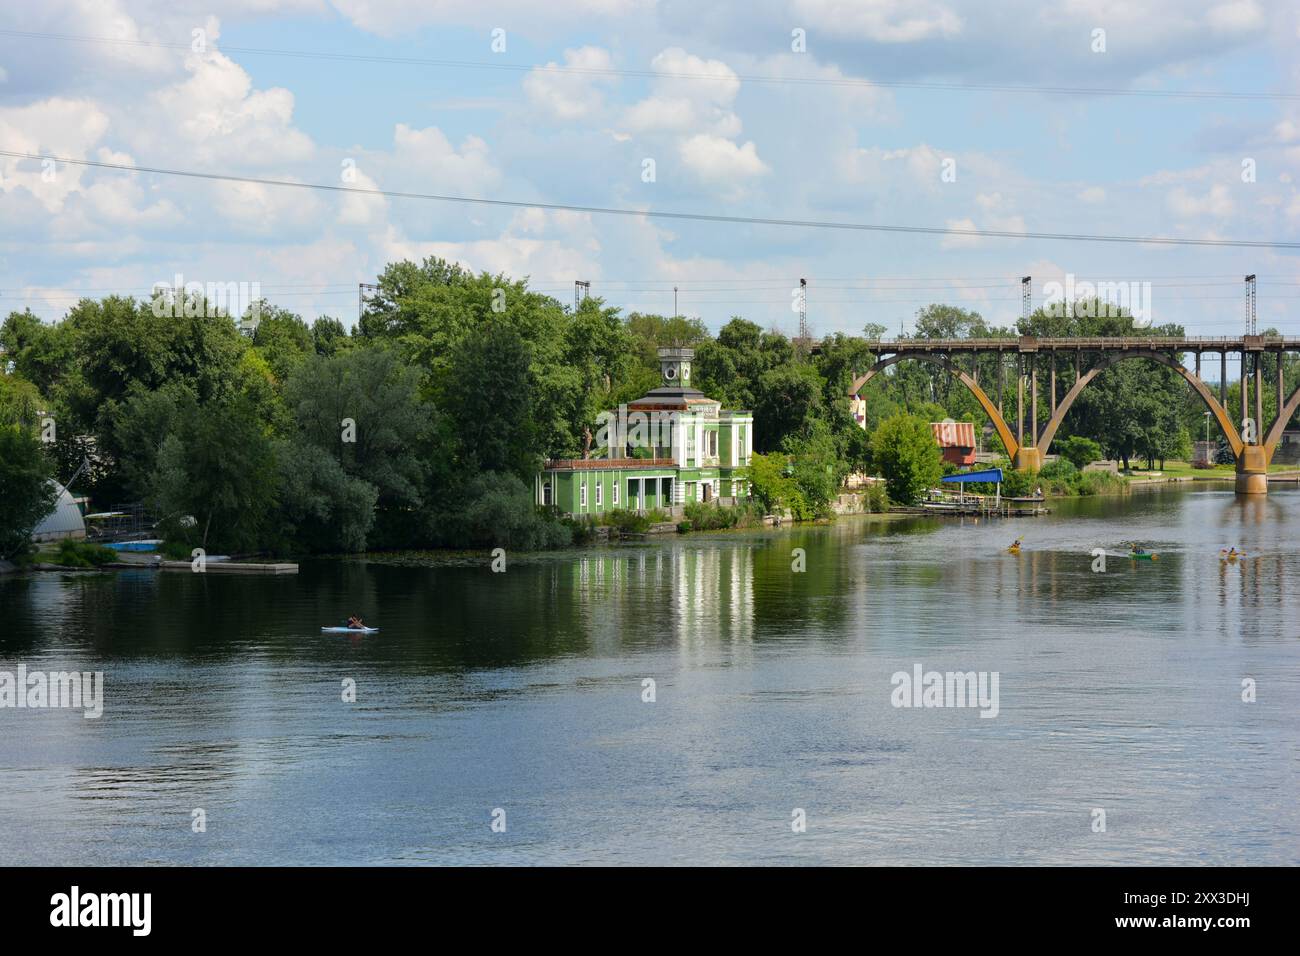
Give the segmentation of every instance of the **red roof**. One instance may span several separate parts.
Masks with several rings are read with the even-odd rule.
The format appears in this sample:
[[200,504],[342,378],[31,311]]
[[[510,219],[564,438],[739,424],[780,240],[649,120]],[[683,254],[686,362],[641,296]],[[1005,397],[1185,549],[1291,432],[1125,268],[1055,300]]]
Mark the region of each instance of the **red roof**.
[[973,424],[968,422],[931,422],[930,426],[937,442],[941,448],[967,448],[972,449],[976,447],[976,443]]

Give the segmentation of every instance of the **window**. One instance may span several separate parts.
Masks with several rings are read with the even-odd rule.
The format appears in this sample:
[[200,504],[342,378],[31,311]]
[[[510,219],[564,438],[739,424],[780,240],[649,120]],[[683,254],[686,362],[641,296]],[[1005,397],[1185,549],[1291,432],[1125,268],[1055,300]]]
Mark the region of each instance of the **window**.
[[691,424],[686,430],[687,439],[686,462],[687,466],[697,464],[696,457],[696,428]]
[[543,504],[549,507],[552,503],[552,487],[550,482],[545,482],[542,489],[543,495]]
[[598,477],[595,487],[595,503],[597,508],[602,507],[602,492],[603,486],[601,481]]
[[619,491],[620,483],[616,477],[612,485],[612,503],[616,508],[619,504]]
[[718,433],[716,430],[706,431],[706,438],[707,456],[710,458],[716,458],[718,455]]
[[580,486],[579,505],[581,509],[585,509],[587,506],[587,486],[584,480]]

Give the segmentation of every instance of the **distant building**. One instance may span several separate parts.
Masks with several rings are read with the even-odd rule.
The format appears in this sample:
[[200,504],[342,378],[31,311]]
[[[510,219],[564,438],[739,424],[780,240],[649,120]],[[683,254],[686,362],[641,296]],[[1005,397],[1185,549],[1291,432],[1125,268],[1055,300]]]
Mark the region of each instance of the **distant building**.
[[976,459],[976,443],[974,425],[969,422],[956,422],[949,419],[942,422],[929,423],[936,441],[942,451],[944,460],[957,465],[966,466],[974,464]]
[[855,422],[864,430],[866,429],[866,401],[859,395],[854,394],[850,400],[850,412]]
[[538,505],[553,506],[572,516],[594,516],[617,509],[645,512],[656,508],[677,515],[687,502],[730,501],[747,498],[750,490],[741,470],[749,464],[753,446],[753,417],[750,411],[721,409],[721,404],[690,385],[692,348],[660,348],[662,384],[635,401],[603,416],[597,458],[549,461],[535,479],[535,500]]

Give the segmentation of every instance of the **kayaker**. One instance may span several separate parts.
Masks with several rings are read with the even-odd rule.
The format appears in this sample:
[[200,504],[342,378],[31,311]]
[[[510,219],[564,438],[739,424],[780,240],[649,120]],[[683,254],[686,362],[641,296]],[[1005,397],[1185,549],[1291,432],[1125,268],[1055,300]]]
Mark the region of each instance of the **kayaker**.
[[1010,550],[1015,550],[1021,548],[1021,539],[1017,538],[1010,546]]
[[362,629],[366,628],[359,616],[354,615],[349,618],[347,626],[350,629]]
[[1146,549],[1140,545],[1134,544],[1130,546],[1133,554],[1142,554],[1146,553]]

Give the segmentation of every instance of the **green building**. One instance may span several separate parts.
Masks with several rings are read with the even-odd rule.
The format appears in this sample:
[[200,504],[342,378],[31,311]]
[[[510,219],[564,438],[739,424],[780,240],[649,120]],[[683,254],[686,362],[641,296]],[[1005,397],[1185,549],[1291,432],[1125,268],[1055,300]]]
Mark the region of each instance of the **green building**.
[[659,353],[663,383],[639,399],[603,416],[593,458],[549,461],[534,481],[537,504],[558,507],[561,512],[575,516],[596,515],[616,509],[642,511],[661,509],[677,517],[686,503],[716,501],[724,504],[749,497],[748,486],[738,471],[748,465],[753,447],[753,417],[750,411],[722,410],[720,403],[690,386],[692,348],[660,348]]

